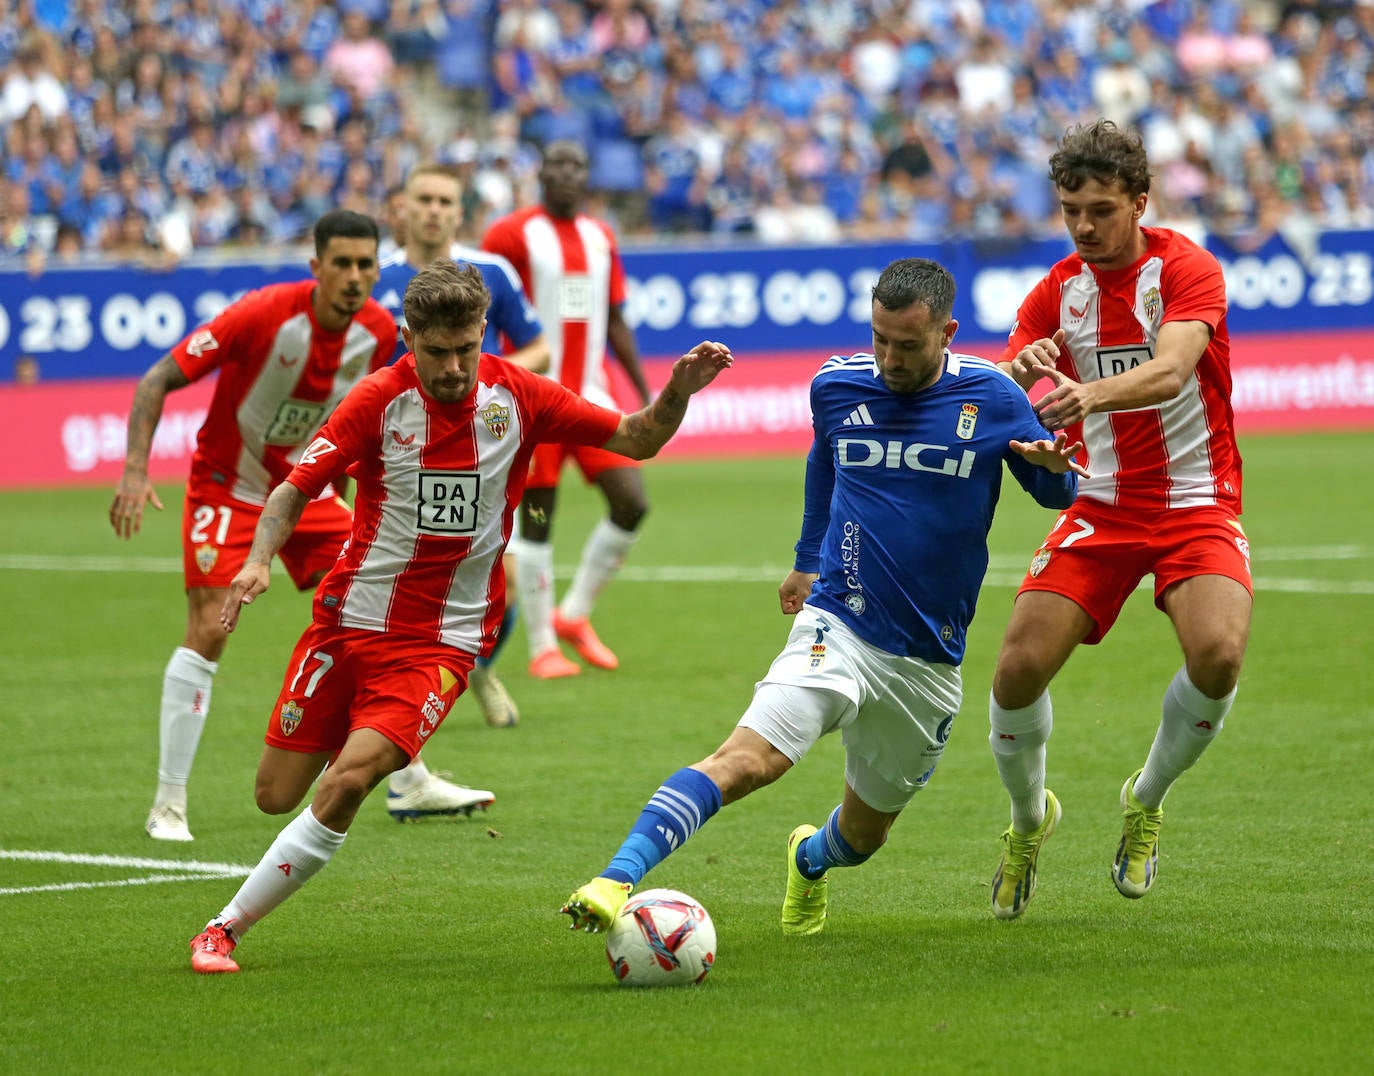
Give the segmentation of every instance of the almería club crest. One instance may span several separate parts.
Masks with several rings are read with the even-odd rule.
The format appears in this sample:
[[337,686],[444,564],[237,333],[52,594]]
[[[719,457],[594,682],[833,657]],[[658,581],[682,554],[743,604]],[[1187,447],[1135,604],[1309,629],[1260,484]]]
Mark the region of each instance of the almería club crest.
[[503,438],[509,429],[511,417],[511,408],[493,402],[480,410],[479,415],[492,435],[499,440]]

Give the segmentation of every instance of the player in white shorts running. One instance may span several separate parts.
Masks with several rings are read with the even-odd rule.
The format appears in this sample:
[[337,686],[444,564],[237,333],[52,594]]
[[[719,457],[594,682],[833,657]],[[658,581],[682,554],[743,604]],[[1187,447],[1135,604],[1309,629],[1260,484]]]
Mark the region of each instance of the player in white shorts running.
[[1081,446],[1047,433],[1018,385],[989,362],[947,350],[959,323],[952,318],[955,284],[948,272],[933,261],[905,258],[887,266],[873,289],[873,353],[831,357],[810,386],[815,439],[808,459],[802,529],[793,568],[779,589],[782,612],[798,616],[786,646],[758,686],[749,709],[720,748],[707,758],[670,776],[649,801],[605,871],[571,895],[563,908],[577,929],[604,931],[644,875],[697,831],[718,809],[779,778],[823,735],[839,730],[847,751],[844,797],[822,828],[799,826],[789,835],[782,926],[786,934],[815,934],[825,927],[827,868],[860,864],[882,847],[892,823],[934,772],[961,701],[960,662],[987,562],[987,538],[1006,462],[1016,479],[1040,504],[1060,509],[1072,502],[1082,468],[1071,460]]

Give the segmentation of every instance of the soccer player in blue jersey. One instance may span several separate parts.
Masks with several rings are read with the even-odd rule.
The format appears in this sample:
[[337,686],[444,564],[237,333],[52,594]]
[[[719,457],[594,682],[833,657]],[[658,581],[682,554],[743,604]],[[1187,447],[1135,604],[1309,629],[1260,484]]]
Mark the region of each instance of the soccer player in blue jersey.
[[[519,276],[507,260],[497,255],[459,244],[455,239],[462,222],[462,183],[456,171],[442,164],[423,164],[410,171],[405,184],[405,246],[381,262],[381,273],[374,293],[381,304],[393,314],[399,327],[406,326],[402,304],[407,285],[422,268],[443,257],[475,266],[480,272],[492,298],[481,349],[539,373],[547,372],[551,355],[538,316],[524,292]],[[490,669],[496,650],[474,668],[469,686],[489,724],[500,728],[517,723],[519,712],[505,687]],[[514,623],[514,609],[510,607],[497,645],[498,651]],[[399,341],[396,358],[407,350]],[[407,777],[401,774],[394,783],[404,785]]]
[[810,386],[815,438],[807,462],[803,519],[794,565],[779,589],[782,612],[797,617],[784,649],[756,688],[752,703],[724,743],[711,756],[670,776],[651,798],[605,871],[570,895],[562,911],[571,916],[573,930],[604,931],[640,880],[722,807],[781,777],[825,734],[840,731],[846,749],[845,794],[822,828],[799,825],[787,839],[787,885],[782,910],[783,933],[808,936],[825,927],[828,868],[861,864],[884,844],[892,823],[934,773],[962,700],[960,664],[988,558],[986,540],[1001,487],[1004,461],[1020,485],[1045,507],[1063,508],[1072,503],[1083,468],[1072,459],[1082,446],[1044,429],[1019,386],[992,363],[948,350],[958,324],[952,317],[956,283],[943,267],[926,259],[901,259],[884,269],[872,294],[872,352],[830,358]]

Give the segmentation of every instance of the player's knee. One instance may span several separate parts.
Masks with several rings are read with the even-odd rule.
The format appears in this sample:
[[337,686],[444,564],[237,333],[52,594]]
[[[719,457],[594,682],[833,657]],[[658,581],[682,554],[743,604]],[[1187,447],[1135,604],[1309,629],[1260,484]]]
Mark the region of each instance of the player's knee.
[[1197,689],[1209,698],[1220,699],[1229,694],[1235,687],[1239,679],[1245,648],[1243,640],[1232,638],[1218,638],[1211,641],[1197,653],[1188,655],[1187,668],[1189,678]]
[[303,792],[267,778],[260,777],[255,786],[255,799],[258,809],[265,814],[276,815],[288,813],[296,808],[303,797]]
[[993,679],[993,694],[999,706],[1008,709],[1020,709],[1030,705],[1043,694],[1048,686],[1049,678],[1042,664],[1031,649],[1013,645],[1004,646],[999,657]]
[[321,779],[317,795],[319,799],[350,812],[356,811],[378,781],[368,768],[355,766],[343,768],[331,767]]
[[611,522],[621,529],[627,531],[633,531],[638,528],[649,511],[648,499],[641,497],[633,497],[619,500],[611,505],[609,515]]

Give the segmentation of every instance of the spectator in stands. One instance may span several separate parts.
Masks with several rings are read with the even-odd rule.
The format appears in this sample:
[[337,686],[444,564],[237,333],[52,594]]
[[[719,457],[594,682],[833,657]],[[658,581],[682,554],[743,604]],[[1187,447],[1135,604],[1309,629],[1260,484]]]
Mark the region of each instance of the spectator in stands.
[[16,63],[10,69],[4,81],[3,91],[0,95],[0,125],[18,121],[28,114],[30,108],[36,108],[45,126],[50,126],[68,112],[68,95],[55,71],[51,39],[33,31],[21,41],[16,57]]
[[383,41],[372,35],[367,15],[363,10],[353,10],[344,15],[342,22],[342,36],[330,45],[323,58],[322,69],[340,85],[356,89],[365,101],[379,94],[394,72],[394,59]]

